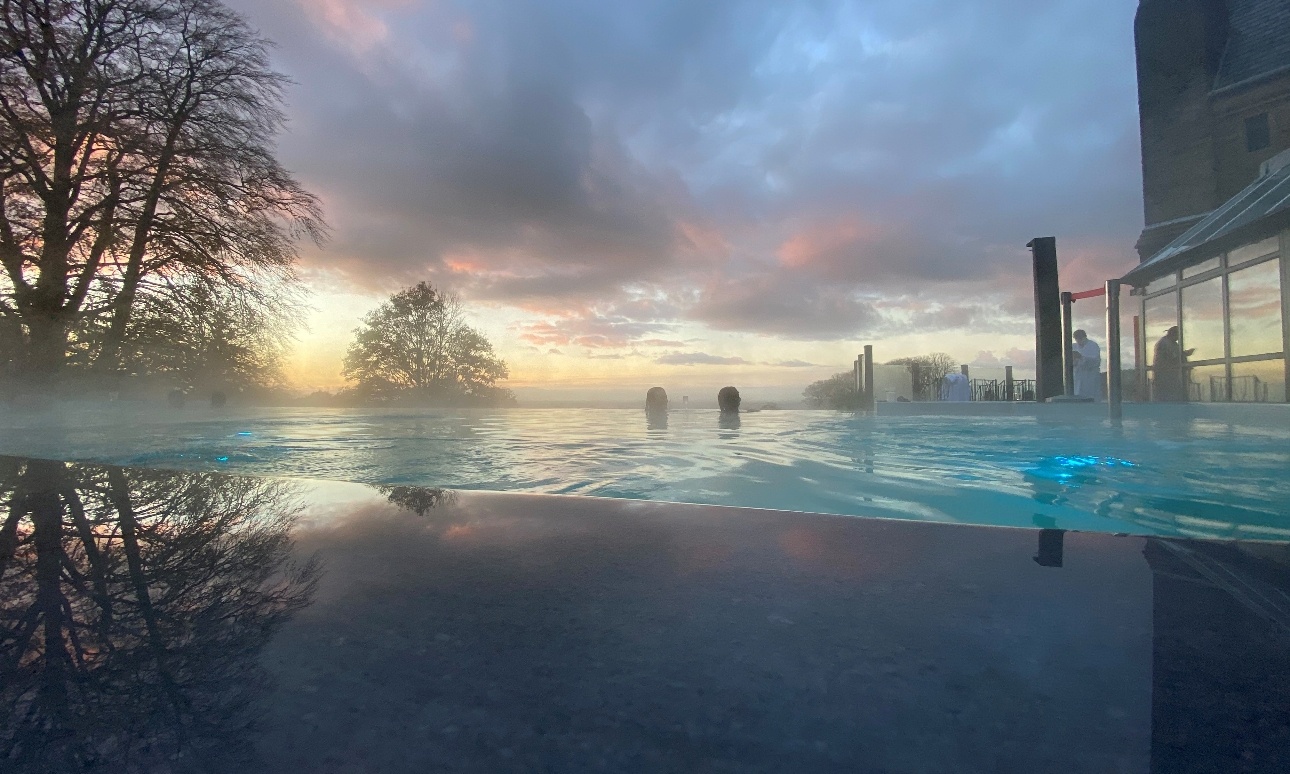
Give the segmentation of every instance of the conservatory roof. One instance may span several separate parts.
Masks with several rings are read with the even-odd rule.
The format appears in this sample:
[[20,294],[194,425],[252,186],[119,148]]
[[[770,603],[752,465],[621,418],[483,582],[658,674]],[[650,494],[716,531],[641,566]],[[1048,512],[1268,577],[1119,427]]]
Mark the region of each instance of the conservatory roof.
[[1146,261],[1135,267],[1122,277],[1122,282],[1139,286],[1168,272],[1202,260],[1243,243],[1267,235],[1259,232],[1276,230],[1290,222],[1290,164],[1262,176]]

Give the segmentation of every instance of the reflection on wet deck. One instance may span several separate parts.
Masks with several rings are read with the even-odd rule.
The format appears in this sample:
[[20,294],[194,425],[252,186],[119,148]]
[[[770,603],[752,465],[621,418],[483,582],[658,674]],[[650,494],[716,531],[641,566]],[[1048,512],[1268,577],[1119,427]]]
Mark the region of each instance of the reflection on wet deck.
[[0,459],[0,756],[9,771],[288,771],[771,770],[1167,772],[1290,770],[1290,620],[1285,546],[1193,543],[1044,530],[994,529],[658,503],[254,479]]

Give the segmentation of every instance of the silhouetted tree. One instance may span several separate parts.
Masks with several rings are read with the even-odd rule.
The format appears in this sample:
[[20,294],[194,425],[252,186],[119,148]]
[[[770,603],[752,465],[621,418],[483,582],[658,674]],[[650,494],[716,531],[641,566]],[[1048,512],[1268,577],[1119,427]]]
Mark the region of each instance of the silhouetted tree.
[[456,295],[439,293],[428,283],[422,282],[394,295],[364,319],[344,360],[343,376],[358,383],[359,390],[372,397],[451,402],[499,404],[514,401],[508,390],[496,388],[496,382],[509,376],[506,364],[495,355],[492,345],[485,336],[466,324],[460,299]]
[[[281,287],[271,300],[261,293],[236,286],[202,280],[191,280],[175,284],[151,284],[136,298],[135,309],[120,345],[118,374],[126,376],[164,375],[169,383],[191,388],[204,387],[215,389],[250,386],[279,386],[282,381],[281,365],[301,315],[301,305],[295,302],[291,287]],[[100,318],[96,324],[76,328],[69,346],[69,363],[78,366],[89,361],[109,333],[107,320]]]
[[456,493],[446,489],[409,486],[396,486],[382,485],[375,488],[393,505],[421,516],[425,516],[430,511],[441,506],[456,504]]
[[856,410],[859,406],[859,397],[855,383],[854,372],[842,372],[834,375],[828,379],[815,382],[808,386],[803,393],[804,400],[807,406],[813,408],[824,408],[838,410]]
[[0,458],[0,699],[0,760],[13,772],[94,771],[114,772],[238,770],[248,755],[255,700],[266,684],[257,653],[295,611],[309,604],[318,573],[316,561],[292,562],[290,532],[300,512],[291,485],[210,474],[164,473]]
[[902,358],[890,361],[888,365],[905,365],[910,372],[915,400],[932,400],[936,396],[941,382],[947,374],[956,369],[956,363],[950,355],[943,353],[932,353],[934,354]]
[[0,5],[0,317],[8,331],[1,343],[19,341],[16,359],[29,377],[49,383],[61,372],[74,329],[87,316],[106,316],[106,331],[93,360],[104,371],[116,372],[143,282],[150,277],[195,277],[250,288],[265,274],[289,281],[298,237],[323,238],[320,206],[273,157],[274,138],[284,119],[280,109],[283,78],[270,69],[266,42],[218,0],[8,0]]

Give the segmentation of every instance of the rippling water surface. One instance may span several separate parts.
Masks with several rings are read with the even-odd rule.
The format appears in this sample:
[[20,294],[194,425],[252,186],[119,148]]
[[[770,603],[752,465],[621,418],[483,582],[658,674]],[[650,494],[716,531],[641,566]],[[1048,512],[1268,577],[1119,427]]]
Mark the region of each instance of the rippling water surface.
[[145,466],[456,488],[587,495],[811,511],[849,515],[1136,533],[1290,540],[1290,430],[1191,418],[1131,420],[1116,427],[1103,420],[1062,421],[1051,417],[873,417],[809,411],[766,411],[742,415],[737,428],[721,422],[716,411],[673,411],[666,427],[648,427],[640,410],[521,409],[497,411],[278,409],[217,413],[202,407],[180,412],[126,405],[112,410],[72,409],[43,415],[10,413],[0,419],[0,453]]

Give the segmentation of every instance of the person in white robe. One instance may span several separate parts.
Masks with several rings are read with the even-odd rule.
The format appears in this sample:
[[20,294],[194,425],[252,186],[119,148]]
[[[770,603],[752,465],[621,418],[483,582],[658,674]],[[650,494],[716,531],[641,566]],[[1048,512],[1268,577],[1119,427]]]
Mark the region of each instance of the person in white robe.
[[1074,332],[1073,336],[1074,342],[1072,350],[1075,355],[1074,368],[1074,392],[1076,397],[1090,398],[1098,402],[1102,397],[1102,378],[1100,370],[1100,348],[1096,343],[1087,337],[1086,331],[1081,329]]
[[960,402],[971,401],[971,388],[968,378],[960,373],[949,373],[943,379],[941,390],[941,397],[943,401]]

